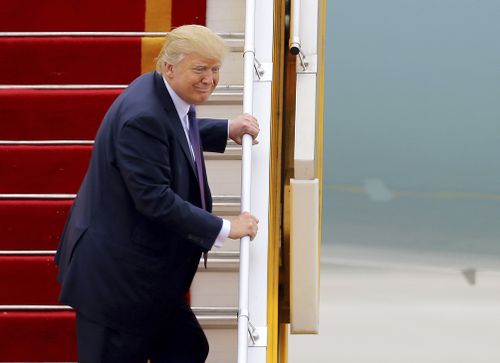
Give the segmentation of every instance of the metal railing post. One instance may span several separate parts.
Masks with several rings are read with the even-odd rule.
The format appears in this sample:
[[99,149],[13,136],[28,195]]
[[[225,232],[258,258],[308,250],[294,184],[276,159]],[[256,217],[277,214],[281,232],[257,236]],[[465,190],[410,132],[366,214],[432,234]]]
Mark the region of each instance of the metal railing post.
[[291,0],[290,21],[291,26],[290,27],[290,31],[289,48],[292,55],[298,55],[301,51],[300,28],[300,16],[301,0]]
[[[248,337],[249,315],[249,249],[250,237],[243,237],[240,242],[240,264],[239,287],[238,331],[238,363],[247,363],[248,359]],[[244,81],[243,112],[253,114],[253,89],[254,67],[255,52],[254,47],[255,11],[255,0],[246,0],[245,34],[244,55]],[[251,163],[252,137],[249,135],[244,135],[243,139],[241,201],[241,211],[250,212],[251,172]]]

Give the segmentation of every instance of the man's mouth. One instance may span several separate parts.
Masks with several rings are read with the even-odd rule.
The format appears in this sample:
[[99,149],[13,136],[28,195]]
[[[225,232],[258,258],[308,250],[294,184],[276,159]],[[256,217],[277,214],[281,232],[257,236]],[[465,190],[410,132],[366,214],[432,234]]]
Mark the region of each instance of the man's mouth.
[[212,93],[212,90],[198,90],[198,94],[201,96],[205,97],[209,97]]

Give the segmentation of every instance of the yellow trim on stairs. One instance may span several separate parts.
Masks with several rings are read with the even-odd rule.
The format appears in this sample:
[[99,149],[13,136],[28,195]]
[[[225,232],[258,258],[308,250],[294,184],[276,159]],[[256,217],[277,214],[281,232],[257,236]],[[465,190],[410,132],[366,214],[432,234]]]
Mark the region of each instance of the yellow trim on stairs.
[[168,32],[171,28],[172,6],[172,0],[146,0],[145,28],[145,32]]
[[[146,0],[145,29],[146,32],[166,32],[171,30],[172,10],[172,0]],[[164,42],[164,37],[143,37],[141,41],[141,74],[148,72],[155,69],[155,60]]]
[[141,74],[148,72],[155,69],[156,63],[156,59],[163,45],[164,41],[164,37],[143,37],[141,41]]

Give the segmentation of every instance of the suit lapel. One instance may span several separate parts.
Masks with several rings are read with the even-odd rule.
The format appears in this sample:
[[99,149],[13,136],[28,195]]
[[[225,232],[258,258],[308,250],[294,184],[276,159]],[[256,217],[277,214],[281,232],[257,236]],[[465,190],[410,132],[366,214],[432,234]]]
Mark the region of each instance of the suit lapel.
[[191,167],[192,172],[196,175],[195,167],[191,152],[187,141],[185,133],[178,115],[177,111],[173,102],[164,83],[162,76],[156,72],[154,72],[156,92],[160,100],[162,105],[166,112],[171,125],[174,132],[175,137],[179,143]]

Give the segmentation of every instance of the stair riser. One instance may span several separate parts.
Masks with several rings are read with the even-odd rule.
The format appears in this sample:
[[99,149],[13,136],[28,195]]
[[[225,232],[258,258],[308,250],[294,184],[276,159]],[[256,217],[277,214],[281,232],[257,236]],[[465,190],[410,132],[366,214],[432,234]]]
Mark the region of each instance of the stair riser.
[[[21,140],[25,141],[38,140],[94,140],[98,128],[107,110],[113,101],[124,89],[96,90],[48,90],[44,89],[36,90],[32,89],[14,90],[0,89],[0,140]],[[228,103],[226,96],[213,96],[207,104],[198,107],[199,117],[218,118],[232,118],[242,113],[241,97],[232,97],[233,101]],[[216,90],[216,94],[222,93]]]
[[[188,7],[182,2],[167,0],[138,0],[125,4],[119,0],[108,0],[104,1],[96,0],[79,1],[57,0],[45,1],[29,0],[24,2],[10,1],[2,3],[2,16],[0,24],[0,32],[31,32],[78,31],[93,32],[97,31],[114,32],[123,31],[127,32],[134,31],[164,32],[184,24],[206,24],[206,0],[191,0]],[[117,17],[117,9],[121,9]]]
[[194,306],[217,306],[221,307],[228,306],[238,306],[238,296],[239,276],[238,269],[233,269],[229,271],[216,271],[210,270],[210,263],[205,273],[201,268],[196,275],[191,287],[190,292],[191,304]]
[[[11,256],[0,256],[0,305],[57,305],[60,287],[56,280],[57,268],[54,263],[52,255],[42,256],[29,256],[17,255]],[[190,292],[192,306],[237,306],[238,271],[236,267],[217,267],[215,263],[211,265],[209,257],[208,270],[201,266]]]
[[57,305],[60,287],[56,280],[57,268],[53,261],[53,256],[0,256],[0,302],[4,305]]
[[117,31],[144,31],[145,23],[146,0],[130,2],[127,6],[127,11],[121,11],[120,16],[116,16],[116,10],[123,6],[122,0],[88,0],[81,2],[62,0],[52,0],[47,2],[33,1],[6,1],[2,3],[2,20],[0,24],[0,31]]
[[74,312],[0,312],[0,362],[76,362],[76,346],[75,317]]
[[55,250],[57,246],[69,209],[74,201],[72,200],[56,200],[52,201],[42,200],[0,200],[0,250]]
[[221,71],[221,76],[218,84],[237,85],[241,85],[244,83],[243,76],[244,75],[243,68],[243,52],[228,52],[225,57],[223,61],[223,65]]
[[[60,285],[56,282],[57,268],[53,262],[53,256],[0,256],[0,300],[3,305],[59,305],[59,299]],[[238,268],[232,267],[225,270],[214,267],[209,258],[208,269],[204,268],[201,263],[197,274],[190,290],[190,303],[194,306],[226,307],[238,305]]]
[[[60,236],[70,208],[73,202],[72,198],[67,200],[0,200],[0,251],[4,250],[8,251],[17,250],[21,251],[38,250],[56,250]],[[240,242],[227,239],[222,250],[238,250]]]
[[241,103],[236,103],[234,104],[224,104],[218,105],[206,104],[197,106],[197,113],[199,117],[214,118],[227,119],[231,119],[243,113],[243,107]]
[[211,191],[213,195],[234,195],[239,196],[241,193],[241,160],[206,160],[207,175]]
[[206,335],[209,342],[210,350],[206,363],[237,362],[237,330],[235,329],[204,329]]
[[[0,65],[3,69],[0,73],[0,84],[21,85],[52,84],[52,85],[73,84],[126,85],[141,74],[154,69],[154,58],[161,48],[161,42],[153,38],[130,37],[4,37],[0,39]],[[242,61],[241,52],[229,53],[226,66],[227,70],[221,80],[227,84],[242,84]],[[142,59],[142,54],[155,54],[151,59]]]
[[112,90],[0,90],[0,140],[93,140],[103,117],[113,100],[122,92],[121,88]]
[[[11,311],[7,312],[0,312],[0,362],[76,362],[76,338],[75,313],[71,311],[63,312],[30,312]],[[206,363],[235,362],[236,358],[237,337],[235,327],[215,328],[205,327],[203,319],[200,321],[210,344],[210,352]]]
[[27,38],[0,38],[0,55],[2,71],[0,75],[0,84],[128,84],[141,73],[141,37],[128,37],[114,38],[110,37],[94,38],[90,37],[42,38]]
[[222,32],[235,32],[244,33],[245,29],[245,0],[207,0],[207,15],[206,26],[215,31]]
[[62,146],[48,147],[26,146],[0,146],[0,182],[0,193],[6,194],[15,193],[56,193],[67,194],[76,193],[85,174],[91,153],[91,146]]
[[[92,146],[12,146],[0,145],[0,188],[0,194],[48,194],[52,193],[63,194],[73,194],[77,192],[87,169],[91,153]],[[209,176],[209,180],[214,179],[221,182],[221,187],[214,185],[213,194],[230,195],[238,195],[239,185],[239,161],[235,160],[226,161],[222,160],[207,160],[207,172]],[[232,177],[225,178],[226,173]]]

